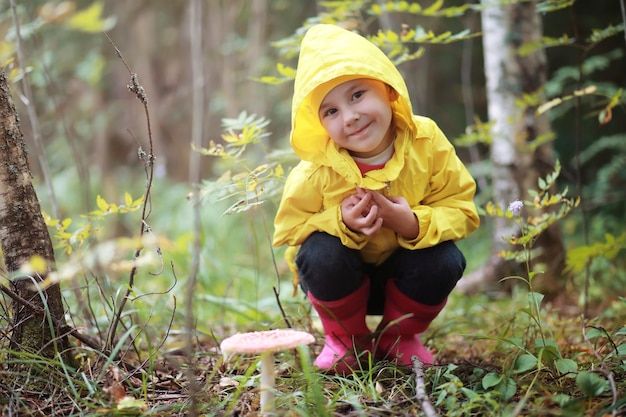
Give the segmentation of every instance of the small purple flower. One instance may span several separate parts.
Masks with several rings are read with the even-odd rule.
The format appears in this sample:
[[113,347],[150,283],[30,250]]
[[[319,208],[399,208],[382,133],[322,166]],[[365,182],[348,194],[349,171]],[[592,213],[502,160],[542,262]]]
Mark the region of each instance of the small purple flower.
[[519,216],[524,205],[522,201],[518,200],[515,200],[509,204],[508,210],[512,212],[515,216]]

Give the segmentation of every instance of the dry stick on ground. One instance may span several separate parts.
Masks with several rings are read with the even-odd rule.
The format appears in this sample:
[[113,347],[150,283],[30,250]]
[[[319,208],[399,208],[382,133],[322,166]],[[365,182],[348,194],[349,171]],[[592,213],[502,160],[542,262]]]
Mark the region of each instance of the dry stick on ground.
[[[154,170],[154,163],[153,144],[150,117],[148,109],[148,99],[144,88],[139,84],[137,74],[132,72],[119,50],[108,35],[104,33],[107,38],[115,50],[117,55],[125,66],[131,77],[131,82],[127,87],[140,100],[143,105],[146,118],[149,144],[149,151],[147,155],[140,147],[138,153],[140,159],[144,161],[147,179],[146,192],[142,210],[140,234],[142,238],[148,226],[146,221],[149,215],[151,208],[151,192]],[[128,285],[125,293],[113,318],[109,331],[106,343],[107,348],[112,348],[115,344],[115,334],[127,301],[133,289],[135,276],[137,272],[137,267],[135,264],[130,273]],[[137,259],[140,255],[143,248],[139,247],[135,252],[133,259]]]
[[418,356],[413,356],[411,359],[413,365],[413,369],[415,374],[416,388],[416,398],[419,402],[423,412],[428,417],[439,417],[438,413],[432,404],[426,392],[425,382],[424,380],[423,363],[416,357]]

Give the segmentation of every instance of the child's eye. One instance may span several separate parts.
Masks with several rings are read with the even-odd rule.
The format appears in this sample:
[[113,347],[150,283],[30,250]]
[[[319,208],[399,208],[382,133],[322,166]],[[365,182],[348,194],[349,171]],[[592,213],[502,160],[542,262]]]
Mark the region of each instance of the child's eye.
[[337,109],[333,108],[329,108],[331,109],[327,109],[323,114],[323,117],[331,116],[337,112]]
[[361,90],[356,92],[352,95],[352,99],[355,100],[359,99],[365,92],[366,91]]

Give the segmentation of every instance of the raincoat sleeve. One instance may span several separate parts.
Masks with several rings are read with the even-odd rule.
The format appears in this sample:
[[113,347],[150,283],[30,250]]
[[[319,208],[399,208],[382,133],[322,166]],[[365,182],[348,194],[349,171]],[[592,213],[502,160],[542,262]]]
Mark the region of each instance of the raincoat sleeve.
[[409,240],[399,236],[398,241],[400,246],[409,249],[418,249],[433,246],[447,240],[457,241],[467,236],[479,227],[480,221],[474,201],[474,197],[476,190],[476,184],[473,178],[457,155],[454,148],[439,128],[435,124],[432,138],[432,167],[429,185],[429,191],[420,203],[412,208],[418,220],[420,230],[418,235],[415,239]]
[[307,163],[300,163],[290,174],[287,179],[274,223],[275,228],[273,240],[273,246],[287,245],[292,246],[300,245],[312,232],[321,231],[339,237],[345,246],[355,249],[361,249],[367,242],[367,238],[363,235],[352,231],[344,224],[342,220],[340,203],[325,207],[322,191],[323,187],[323,179],[317,178],[306,169]]

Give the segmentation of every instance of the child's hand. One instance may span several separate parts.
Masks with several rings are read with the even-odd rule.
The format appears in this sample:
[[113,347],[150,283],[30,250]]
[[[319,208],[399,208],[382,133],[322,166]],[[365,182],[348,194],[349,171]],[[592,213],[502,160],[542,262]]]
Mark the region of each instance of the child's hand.
[[419,233],[419,223],[409,204],[403,197],[395,196],[386,196],[376,191],[369,191],[368,189],[367,193],[372,195],[372,204],[378,208],[378,216],[383,219],[383,226],[392,230],[398,234],[408,239],[415,239]]
[[366,192],[361,189],[357,189],[357,194],[353,194],[342,201],[341,205],[342,221],[352,230],[361,233],[369,237],[377,236],[383,224],[383,218],[378,216],[378,207],[372,203],[372,195],[368,192]]

